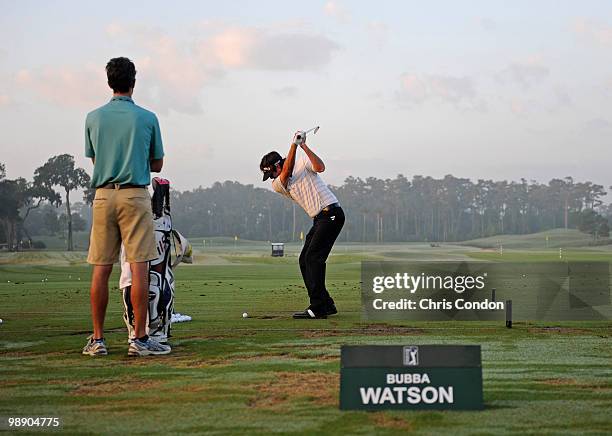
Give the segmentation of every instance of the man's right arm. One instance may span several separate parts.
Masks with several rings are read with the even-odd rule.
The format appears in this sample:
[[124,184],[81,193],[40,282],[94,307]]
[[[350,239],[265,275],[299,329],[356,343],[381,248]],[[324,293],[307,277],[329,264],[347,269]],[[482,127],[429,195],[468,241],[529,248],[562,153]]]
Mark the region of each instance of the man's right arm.
[[157,173],[161,172],[163,165],[163,158],[159,159],[152,159],[150,162],[150,168],[151,172]]
[[95,151],[91,140],[90,133],[89,122],[90,124],[89,114],[86,119],[85,128],[85,156],[91,158],[93,163],[95,164]]
[[157,117],[153,114],[153,131],[151,136],[150,155],[150,168],[151,172],[157,173],[161,172],[163,165],[163,159],[164,153],[159,124]]
[[287,187],[289,178],[291,177],[295,163],[295,159],[296,151],[297,147],[295,143],[292,143],[288,154],[283,165],[283,167],[279,176],[280,181],[285,188]]
[[279,176],[280,181],[285,188],[287,187],[288,181],[292,175],[295,164],[295,159],[297,147],[294,140],[292,143],[288,154],[283,165],[283,167]]

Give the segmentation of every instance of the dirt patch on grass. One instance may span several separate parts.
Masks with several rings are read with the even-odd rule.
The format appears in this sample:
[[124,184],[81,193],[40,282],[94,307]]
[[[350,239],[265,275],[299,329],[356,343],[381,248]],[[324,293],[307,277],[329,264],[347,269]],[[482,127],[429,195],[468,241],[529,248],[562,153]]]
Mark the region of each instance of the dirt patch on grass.
[[[165,366],[176,368],[195,368],[218,367],[229,366],[246,362],[263,363],[274,361],[306,360],[329,361],[339,360],[339,356],[324,354],[318,355],[296,354],[289,351],[281,351],[277,352],[268,352],[259,354],[243,355],[238,355],[221,358],[215,357],[200,357],[193,354],[185,354],[164,356],[158,361]],[[150,365],[152,361],[144,359],[138,359],[128,362],[132,365]]]
[[337,355],[323,354],[325,355],[296,355],[295,358],[303,360],[315,360],[324,362],[335,361],[339,361],[341,356]]
[[288,316],[280,315],[264,315],[260,316],[250,316],[251,318],[258,319],[268,320],[275,319],[286,319],[287,317]]
[[585,390],[602,391],[612,391],[612,387],[609,383],[585,382],[580,382],[574,379],[570,378],[554,378],[552,379],[537,380],[537,383],[546,385],[551,386],[570,386],[580,390],[585,389]]
[[21,387],[25,385],[34,385],[38,383],[38,381],[27,379],[14,379],[10,380],[0,380],[0,387],[5,388]]
[[13,358],[11,359],[30,358],[39,355],[39,353],[32,351],[10,351],[8,352],[3,350],[2,353],[2,357],[6,359]]
[[[213,358],[215,357],[205,358],[199,357],[193,354],[172,355],[164,357],[160,362],[167,366],[175,368],[201,368],[219,366],[229,366],[237,363],[248,362],[262,362],[270,360],[295,359],[301,358],[296,356],[292,356],[288,353],[266,353],[257,355],[239,356],[223,358]],[[152,362],[141,359],[136,361],[133,361],[133,365],[147,365]]]
[[80,396],[93,396],[97,397],[102,396],[107,396],[119,394],[126,392],[133,393],[137,391],[149,390],[153,390],[162,385],[162,381],[158,381],[128,378],[120,378],[122,379],[110,380],[91,380],[78,384],[70,393],[71,395]]
[[411,423],[399,417],[395,416],[390,416],[384,413],[378,412],[380,413],[374,413],[370,415],[370,419],[376,426],[384,428],[400,430],[408,431],[412,431],[413,427]]
[[281,409],[285,408],[292,402],[299,399],[306,399],[318,405],[333,406],[337,406],[337,395],[339,384],[339,378],[337,374],[325,372],[274,372],[274,378],[264,383],[254,385],[257,395],[248,402],[249,407],[260,409]]
[[205,362],[202,358],[198,357],[193,353],[186,353],[173,351],[170,355],[155,356],[152,358],[144,358],[126,357],[121,363],[122,365],[135,366],[147,366],[145,367],[160,365],[171,367],[187,367],[186,362]]
[[527,329],[531,333],[550,333],[573,334],[591,334],[595,333],[592,330],[580,328],[558,327],[532,327]]
[[142,416],[146,413],[151,413],[160,409],[163,405],[157,395],[152,395],[148,397],[144,397],[125,399],[108,399],[95,404],[80,405],[79,410],[85,412],[111,414],[116,417],[128,417],[137,415]]
[[302,331],[302,336],[306,338],[314,338],[336,336],[382,336],[405,335],[417,335],[426,333],[423,329],[385,324],[370,324],[372,325],[358,326],[360,327],[341,329],[314,329]]
[[538,383],[546,385],[557,386],[563,386],[578,385],[578,383],[575,379],[567,378],[568,379],[560,378],[554,378],[552,379],[546,379],[537,381]]
[[[243,331],[231,332],[217,332],[206,335],[199,334],[197,335],[190,335],[182,336],[175,338],[182,344],[191,341],[223,340],[232,338],[236,338],[248,336],[253,336],[257,335],[257,332],[249,331],[241,330]],[[170,342],[172,345],[173,341],[171,338]]]

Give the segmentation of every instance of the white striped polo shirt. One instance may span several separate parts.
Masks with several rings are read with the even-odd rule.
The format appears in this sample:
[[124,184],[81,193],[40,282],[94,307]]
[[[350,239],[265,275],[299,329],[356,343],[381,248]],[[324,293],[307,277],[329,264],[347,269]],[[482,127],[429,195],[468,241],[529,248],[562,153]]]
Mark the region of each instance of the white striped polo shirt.
[[292,176],[289,178],[286,189],[282,184],[279,177],[273,180],[272,186],[275,191],[293,200],[304,209],[309,216],[313,218],[325,207],[338,201],[335,196],[322,179],[313,169],[310,159],[306,156],[302,156],[295,164]]

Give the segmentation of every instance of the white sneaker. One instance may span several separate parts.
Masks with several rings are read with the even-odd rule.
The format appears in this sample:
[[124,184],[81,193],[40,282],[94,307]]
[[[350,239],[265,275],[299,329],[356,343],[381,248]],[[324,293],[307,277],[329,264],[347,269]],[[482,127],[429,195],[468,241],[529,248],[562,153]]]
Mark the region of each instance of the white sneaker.
[[88,341],[85,347],[83,348],[82,353],[83,355],[98,356],[104,356],[108,354],[106,346],[104,339],[98,340],[94,340],[92,335],[88,336]]
[[139,356],[156,355],[160,355],[169,354],[171,351],[171,347],[168,345],[164,345],[149,337],[147,341],[142,341],[138,339],[131,340],[128,350],[128,356]]
[[[164,335],[150,335],[149,338],[153,339],[159,343],[162,344],[167,344],[168,340],[168,338]],[[128,345],[136,339],[128,336],[127,343]]]

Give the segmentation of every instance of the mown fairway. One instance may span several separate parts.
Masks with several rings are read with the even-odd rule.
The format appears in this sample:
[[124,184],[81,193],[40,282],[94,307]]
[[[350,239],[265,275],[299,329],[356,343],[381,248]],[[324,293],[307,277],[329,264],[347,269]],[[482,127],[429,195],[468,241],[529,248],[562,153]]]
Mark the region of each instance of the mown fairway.
[[[58,416],[64,421],[64,430],[73,434],[104,433],[142,434],[160,431],[224,434],[229,433],[361,434],[411,432],[418,434],[439,434],[442,430],[454,434],[606,434],[612,430],[612,322],[516,324],[510,331],[500,323],[365,323],[360,320],[359,260],[364,257],[364,247],[337,248],[328,270],[328,286],[336,298],[340,314],[327,320],[293,321],[289,314],[307,305],[293,247],[285,259],[268,258],[267,249],[251,250],[230,247],[199,253],[202,264],[178,267],[176,311],[193,316],[194,322],[175,325],[172,355],[153,358],[128,358],[119,291],[112,290],[106,333],[111,355],[96,359],[79,354],[90,331],[88,293],[89,269],[76,257],[60,254],[47,255],[39,266],[33,256],[23,266],[15,256],[0,267],[0,316],[5,321],[0,327],[0,416]],[[482,344],[485,408],[483,412],[404,412],[386,413],[340,412],[338,408],[339,354],[341,344]],[[422,246],[405,248],[395,245],[369,250],[371,258],[411,258],[421,256],[434,258],[487,257],[495,254],[454,247],[429,250]],[[610,259],[610,251],[569,252],[575,259]],[[513,257],[540,256],[554,258],[555,251],[539,254],[513,252]],[[245,310],[251,315],[247,320],[241,316]],[[54,265],[53,256],[63,265]],[[116,271],[111,282],[117,285]]]

